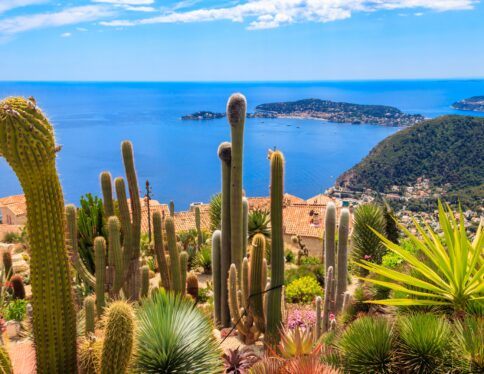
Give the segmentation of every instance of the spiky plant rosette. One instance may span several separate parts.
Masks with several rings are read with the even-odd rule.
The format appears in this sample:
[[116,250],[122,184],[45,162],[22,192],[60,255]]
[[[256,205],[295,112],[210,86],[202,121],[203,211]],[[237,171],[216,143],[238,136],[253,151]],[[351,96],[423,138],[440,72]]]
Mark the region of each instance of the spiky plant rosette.
[[238,346],[235,350],[230,349],[222,356],[224,363],[225,369],[224,373],[229,374],[242,374],[247,372],[260,358],[249,348],[240,349]]
[[392,327],[388,321],[383,318],[367,317],[362,317],[351,324],[342,335],[338,343],[338,349],[342,356],[345,368],[345,372],[353,374],[369,373],[380,374],[392,373],[394,341],[392,334]]
[[136,366],[142,373],[185,373],[202,374],[219,373],[222,369],[221,351],[212,333],[212,326],[208,318],[196,308],[191,300],[172,293],[166,293],[163,289],[158,292],[153,292],[150,299],[146,299],[138,312],[138,341],[136,357]]
[[469,316],[460,321],[455,322],[454,336],[454,340],[456,351],[458,354],[457,360],[458,364],[464,373],[484,373],[484,317],[474,316]]

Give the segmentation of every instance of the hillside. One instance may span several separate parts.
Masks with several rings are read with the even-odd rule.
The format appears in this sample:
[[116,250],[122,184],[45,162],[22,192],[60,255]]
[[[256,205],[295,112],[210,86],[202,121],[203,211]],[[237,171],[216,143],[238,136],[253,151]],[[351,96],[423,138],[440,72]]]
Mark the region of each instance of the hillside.
[[476,96],[456,102],[452,105],[452,108],[460,110],[469,111],[484,112],[484,96]]
[[481,204],[484,197],[484,118],[465,116],[444,116],[431,120],[425,121],[412,127],[404,129],[382,141],[358,164],[339,177],[336,182],[336,186],[345,186],[353,190],[369,188],[378,192],[388,192],[393,185],[402,186],[409,186],[414,184],[419,177],[427,177],[434,186],[446,187],[449,197],[453,198],[458,197],[474,205]]

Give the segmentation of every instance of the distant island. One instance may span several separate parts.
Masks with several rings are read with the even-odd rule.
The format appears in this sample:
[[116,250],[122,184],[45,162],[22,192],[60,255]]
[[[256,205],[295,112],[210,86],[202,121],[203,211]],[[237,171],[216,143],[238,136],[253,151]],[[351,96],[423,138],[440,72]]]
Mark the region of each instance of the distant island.
[[458,101],[452,104],[452,108],[460,110],[467,111],[484,112],[484,96],[475,96],[462,100]]
[[[248,118],[286,118],[309,119],[319,119],[339,123],[364,124],[374,124],[386,126],[410,126],[420,122],[426,118],[419,114],[406,114],[394,107],[379,105],[365,105],[316,99],[305,99],[300,101],[270,103],[258,105],[255,109],[255,112],[246,114]],[[206,111],[202,111],[181,117],[182,120],[207,120],[221,118],[225,117],[225,113],[218,113]]]

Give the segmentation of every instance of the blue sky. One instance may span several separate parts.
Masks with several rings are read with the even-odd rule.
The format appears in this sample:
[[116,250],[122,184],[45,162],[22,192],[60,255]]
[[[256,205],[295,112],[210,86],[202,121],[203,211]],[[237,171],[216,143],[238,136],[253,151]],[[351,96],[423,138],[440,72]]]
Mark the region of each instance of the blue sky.
[[484,5],[482,1],[464,0],[182,0],[0,0],[0,80],[61,80],[196,81],[315,80],[449,78],[484,78]]

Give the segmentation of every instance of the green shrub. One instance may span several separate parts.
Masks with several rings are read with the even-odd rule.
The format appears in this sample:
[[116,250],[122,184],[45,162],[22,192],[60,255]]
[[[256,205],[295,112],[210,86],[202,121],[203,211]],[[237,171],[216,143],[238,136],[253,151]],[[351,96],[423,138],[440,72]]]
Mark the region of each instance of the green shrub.
[[321,262],[320,258],[313,256],[303,256],[300,261],[300,264],[303,265],[316,265],[321,264]]
[[196,267],[202,267],[205,274],[211,274],[211,267],[212,263],[211,254],[211,247],[208,245],[204,245],[201,249],[201,250],[196,253],[194,263]]
[[144,301],[138,312],[138,343],[136,357],[136,365],[139,371],[145,373],[185,373],[202,374],[221,373],[222,367],[221,352],[213,335],[211,322],[199,309],[195,307],[192,301],[177,295],[161,290],[157,293],[153,293],[151,298]]
[[392,373],[393,357],[394,340],[392,336],[392,327],[384,318],[364,317],[353,322],[345,331],[337,344],[339,350],[343,358],[345,368],[345,372],[353,374],[369,373],[378,374]]
[[288,263],[294,263],[296,258],[296,256],[292,251],[291,249],[286,249],[285,254],[285,261]]
[[26,313],[26,307],[28,302],[26,300],[22,299],[17,299],[12,301],[7,305],[7,306],[5,310],[5,319],[8,320],[13,320],[18,321],[20,322],[24,320]]
[[399,330],[399,346],[397,351],[398,361],[398,366],[408,372],[425,374],[428,373],[442,373],[447,372],[446,367],[448,363],[449,355],[451,348],[451,331],[449,323],[442,317],[431,314],[414,314],[409,316],[401,317],[398,322]]
[[285,286],[297,279],[307,276],[312,277],[317,280],[320,286],[324,288],[325,278],[324,265],[300,265],[302,266],[285,271]]
[[209,288],[199,288],[198,291],[198,300],[197,298],[198,303],[204,303],[208,301],[210,297],[209,296],[209,292],[210,292]]
[[463,373],[484,373],[484,317],[467,317],[462,321],[455,322],[454,339],[458,363]]
[[11,231],[13,232],[9,232],[5,233],[3,238],[2,241],[6,243],[20,243],[22,242],[22,238],[20,233]]
[[308,303],[313,301],[316,296],[323,296],[323,290],[315,278],[310,276],[304,276],[306,277],[299,278],[290,283],[286,288],[285,294],[286,296],[286,300],[291,303]]

